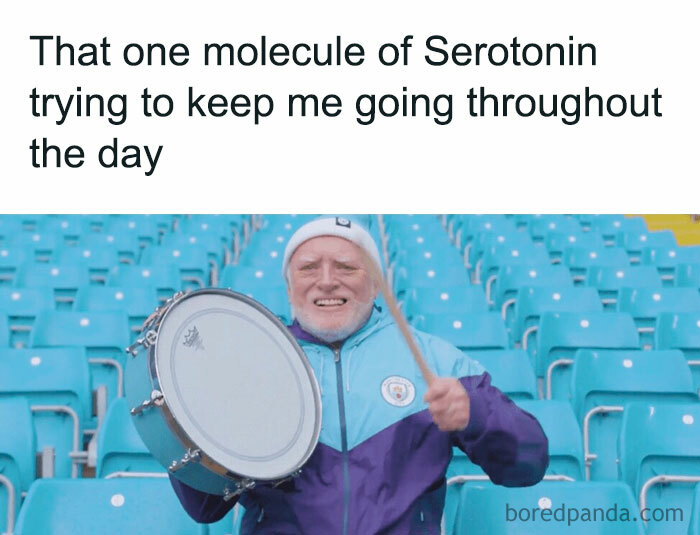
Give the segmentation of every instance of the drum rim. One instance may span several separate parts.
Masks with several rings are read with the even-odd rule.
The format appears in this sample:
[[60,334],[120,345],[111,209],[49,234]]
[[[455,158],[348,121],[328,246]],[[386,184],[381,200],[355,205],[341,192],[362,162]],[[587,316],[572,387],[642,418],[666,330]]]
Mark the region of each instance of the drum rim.
[[[301,358],[302,364],[311,382],[311,388],[315,402],[315,422],[312,440],[305,454],[292,472],[299,470],[309,459],[318,444],[321,430],[322,404],[319,385],[307,356],[294,336],[290,333],[288,328],[275,314],[260,303],[252,298],[228,288],[219,288],[211,287],[189,291],[180,298],[173,302],[163,315],[159,322],[158,332],[172,310],[182,302],[194,296],[206,294],[213,294],[224,295],[241,301],[259,311],[281,330]],[[199,463],[218,475],[234,480],[245,478],[257,481],[277,481],[292,474],[282,474],[278,477],[265,478],[255,475],[233,472],[213,459],[194,442],[175,418],[170,409],[166,395],[161,388],[157,361],[155,357],[158,344],[158,338],[155,343],[149,348],[148,355],[149,362],[148,367],[153,383],[163,395],[163,402],[161,408],[167,426],[180,442],[185,450],[200,450]]]

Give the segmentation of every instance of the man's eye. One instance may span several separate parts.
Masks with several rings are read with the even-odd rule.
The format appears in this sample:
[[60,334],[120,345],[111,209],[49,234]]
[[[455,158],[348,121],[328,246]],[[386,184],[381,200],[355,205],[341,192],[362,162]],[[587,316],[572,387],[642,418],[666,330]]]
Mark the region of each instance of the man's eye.
[[313,265],[306,265],[299,268],[303,271],[309,271],[315,269],[315,266]]

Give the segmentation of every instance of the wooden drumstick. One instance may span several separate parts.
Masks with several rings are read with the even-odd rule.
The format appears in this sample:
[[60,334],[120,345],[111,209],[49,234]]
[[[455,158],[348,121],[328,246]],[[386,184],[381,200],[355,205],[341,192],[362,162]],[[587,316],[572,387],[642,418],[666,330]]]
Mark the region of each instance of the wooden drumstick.
[[364,262],[372,278],[376,281],[379,286],[379,290],[383,294],[389,310],[409,348],[415,361],[418,366],[427,385],[431,386],[435,378],[435,375],[426,362],[415,341],[410,331],[409,326],[400,309],[394,297],[393,293],[390,289],[379,268],[361,248],[364,258]]

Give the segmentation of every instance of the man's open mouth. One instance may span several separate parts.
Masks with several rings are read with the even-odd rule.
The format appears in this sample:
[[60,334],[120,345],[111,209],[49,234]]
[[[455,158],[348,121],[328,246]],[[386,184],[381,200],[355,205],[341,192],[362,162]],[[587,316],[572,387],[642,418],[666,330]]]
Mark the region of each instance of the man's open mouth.
[[322,298],[314,300],[314,305],[322,307],[333,307],[340,306],[344,305],[348,300],[344,298]]

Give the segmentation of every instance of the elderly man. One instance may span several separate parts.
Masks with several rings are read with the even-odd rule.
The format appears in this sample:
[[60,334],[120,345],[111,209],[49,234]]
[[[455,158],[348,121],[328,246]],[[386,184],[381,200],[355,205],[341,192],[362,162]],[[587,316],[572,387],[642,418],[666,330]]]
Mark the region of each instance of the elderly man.
[[[372,535],[438,534],[445,500],[445,473],[455,445],[460,448],[498,484],[508,486],[532,486],[542,479],[548,464],[548,442],[536,418],[518,408],[490,382],[490,377],[480,365],[443,340],[415,330],[412,335],[437,378],[428,387],[392,318],[373,303],[379,290],[366,261],[379,265],[379,252],[368,232],[354,222],[339,218],[324,218],[305,224],[291,237],[284,254],[283,271],[295,320],[290,329],[303,347],[322,389],[323,423],[318,445],[298,477],[278,487],[260,485],[242,494],[239,500],[246,510],[241,534]],[[171,476],[172,484],[186,511],[199,522],[217,522],[234,504],[188,487]]]

